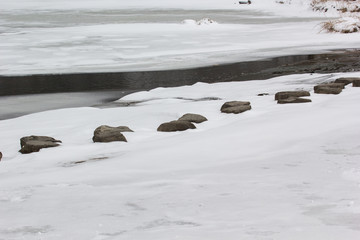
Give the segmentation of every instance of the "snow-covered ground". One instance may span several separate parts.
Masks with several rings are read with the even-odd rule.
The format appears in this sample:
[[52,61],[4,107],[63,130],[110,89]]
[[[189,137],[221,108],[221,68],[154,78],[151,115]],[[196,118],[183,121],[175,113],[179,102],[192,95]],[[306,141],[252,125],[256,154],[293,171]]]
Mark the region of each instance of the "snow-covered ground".
[[[0,121],[0,150],[3,155],[0,166],[0,239],[9,240],[119,240],[123,239],[190,240],[239,240],[358,240],[360,236],[360,128],[359,88],[348,86],[339,96],[311,94],[312,103],[279,105],[274,100],[274,94],[279,91],[300,89],[311,90],[315,84],[330,81],[343,76],[360,76],[356,73],[290,75],[262,81],[236,82],[209,84],[202,83],[174,88],[159,88],[126,96],[119,101],[140,102],[128,107],[106,108],[72,108],[49,111]],[[307,1],[292,1],[292,5],[254,0],[252,5],[241,6],[230,0],[148,0],[117,1],[113,0],[13,0],[0,2],[0,75],[65,72],[100,71],[122,71],[179,68],[255,59],[280,55],[316,52],[337,48],[358,47],[360,34],[346,35],[319,33],[319,23],[326,18],[325,14],[309,12]],[[177,119],[185,113],[203,114],[209,121],[197,125],[197,129],[173,133],[162,133],[155,131],[161,123]],[[44,149],[37,153],[23,155],[19,153],[19,138],[30,135],[47,135],[63,141],[61,147]],[[95,128],[104,124],[113,126],[126,125],[136,132],[124,133],[129,143],[92,143],[92,135]],[[238,115],[219,113],[222,103],[232,100],[251,101],[252,110]],[[219,24],[198,25],[184,19],[200,20],[206,16]],[[269,96],[256,96],[260,93],[269,93]]]
[[[0,149],[4,156],[0,165],[0,239],[13,240],[57,239],[96,240],[145,239],[170,240],[174,239],[191,240],[208,239],[291,240],[357,240],[360,236],[360,131],[359,127],[360,117],[360,89],[349,86],[339,95],[322,95],[311,93],[312,103],[279,105],[274,100],[274,95],[277,91],[302,89],[309,90],[317,83],[330,81],[343,76],[360,76],[359,72],[348,74],[309,74],[285,76],[268,80],[209,84],[202,83],[174,88],[160,88],[127,96],[119,101],[143,101],[135,106],[103,109],[89,108],[63,109],[34,114],[0,122]],[[62,146],[27,155],[18,154],[20,138],[31,134],[52,136],[63,141]],[[208,121],[197,125],[197,129],[184,132],[160,133],[155,130],[163,122],[174,120],[188,112],[201,114],[207,117]],[[133,129],[135,133],[124,133],[129,143],[91,143],[93,129],[104,124],[115,126],[126,125]],[[221,104],[230,100],[243,100],[251,102],[252,110],[238,115],[220,113]],[[222,100],[194,101],[188,99],[201,99],[213,96]],[[260,93],[269,93],[269,96],[256,96]]]
[[[250,5],[239,5],[233,0],[185,0],[179,1],[157,0],[119,0],[91,1],[79,0],[59,0],[55,1],[43,0],[13,0],[0,2],[0,75],[12,75],[42,73],[124,71],[183,68],[251,60],[281,55],[315,53],[331,49],[354,48],[359,47],[360,33],[349,36],[343,35],[320,33],[320,23],[329,17],[324,13],[311,11],[308,1],[292,1],[292,5],[278,4],[273,1],[255,1]],[[219,23],[208,25],[182,24],[183,20],[190,19],[198,21],[204,18],[209,18]]]

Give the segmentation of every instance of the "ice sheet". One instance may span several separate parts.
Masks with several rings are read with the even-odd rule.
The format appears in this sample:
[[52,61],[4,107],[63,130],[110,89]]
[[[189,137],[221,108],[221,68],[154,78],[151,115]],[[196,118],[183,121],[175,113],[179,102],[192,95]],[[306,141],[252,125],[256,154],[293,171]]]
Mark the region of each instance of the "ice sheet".
[[[16,0],[1,3],[0,28],[0,75],[12,75],[42,73],[117,71],[152,70],[183,68],[242,61],[284,55],[319,52],[331,49],[359,47],[360,34],[343,35],[320,33],[319,22],[327,18],[323,14],[311,12],[306,4],[284,5],[267,2],[256,2],[250,5],[239,5],[232,1],[121,1],[65,1],[32,1]],[[210,18],[220,24],[198,26],[180,23],[186,19],[193,19],[197,21],[203,18]]]

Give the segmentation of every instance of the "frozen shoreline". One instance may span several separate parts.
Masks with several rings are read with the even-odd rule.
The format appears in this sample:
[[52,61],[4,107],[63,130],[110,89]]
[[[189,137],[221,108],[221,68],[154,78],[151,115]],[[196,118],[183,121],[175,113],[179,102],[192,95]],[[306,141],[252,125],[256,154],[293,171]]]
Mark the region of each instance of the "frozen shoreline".
[[[343,72],[360,71],[360,65],[357,60],[360,56],[360,49],[330,51],[325,54],[317,54],[279,57],[271,60],[264,60],[216,66],[210,66],[205,68],[181,70],[171,70],[162,72],[108,73],[98,74],[92,73],[69,75],[51,75],[20,77],[0,77],[0,95],[15,95],[13,96],[0,96],[0,106],[2,110],[0,114],[0,119],[7,119],[41,111],[63,108],[89,106],[112,106],[111,102],[132,92],[152,89],[158,87],[189,85],[199,82],[214,82],[237,81],[267,79],[272,77],[291,74],[312,72],[317,73]],[[65,99],[66,101],[60,101],[56,99]],[[50,92],[59,92],[54,94]]]

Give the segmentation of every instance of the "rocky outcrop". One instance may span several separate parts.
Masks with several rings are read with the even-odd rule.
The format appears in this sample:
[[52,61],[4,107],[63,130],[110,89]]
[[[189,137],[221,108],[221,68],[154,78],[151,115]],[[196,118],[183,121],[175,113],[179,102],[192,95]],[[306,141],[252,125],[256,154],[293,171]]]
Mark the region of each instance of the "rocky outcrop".
[[207,119],[207,118],[201,115],[197,114],[188,113],[182,116],[182,117],[177,120],[182,121],[187,121],[195,123],[201,123],[208,120]]
[[356,79],[358,80],[353,80],[353,87],[360,87],[360,79]]
[[353,83],[353,81],[360,80],[360,78],[348,77],[344,77],[346,78],[339,78],[335,80],[335,83],[342,83],[346,85],[351,84],[349,83]]
[[310,92],[301,90],[302,91],[287,91],[279,92],[275,94],[275,100],[279,100],[291,98],[303,97],[310,96]]
[[222,113],[229,113],[238,114],[252,109],[251,108],[250,102],[246,101],[229,101],[231,102],[227,102],[222,105],[221,110]]
[[344,88],[345,87],[345,83],[329,83],[325,84],[321,84],[314,87],[314,89],[315,93],[322,94],[340,94]]
[[283,104],[298,103],[305,103],[312,102],[311,99],[302,98],[298,97],[289,97],[291,98],[283,99],[278,100],[278,104]]
[[38,152],[41,150],[39,149],[55,147],[59,146],[60,140],[57,140],[51,137],[45,136],[28,136],[20,139],[21,150],[20,151],[21,153],[26,154],[34,152]]
[[93,142],[104,142],[104,143],[117,141],[126,142],[128,141],[122,133],[123,132],[133,132],[131,129],[125,126],[113,127],[105,125],[102,125],[95,129],[93,139],[92,137]]
[[162,124],[158,127],[157,131],[163,132],[167,132],[184,131],[190,129],[194,129],[196,128],[194,124],[188,121],[177,120],[175,121],[167,122]]

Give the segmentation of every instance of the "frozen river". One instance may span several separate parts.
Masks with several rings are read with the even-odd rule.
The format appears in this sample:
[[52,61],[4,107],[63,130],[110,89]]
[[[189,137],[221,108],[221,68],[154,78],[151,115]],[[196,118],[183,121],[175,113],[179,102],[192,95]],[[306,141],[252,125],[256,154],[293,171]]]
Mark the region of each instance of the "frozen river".
[[[57,4],[53,2],[15,0],[15,3],[1,3],[0,26],[0,75],[17,75],[47,73],[108,72],[175,69],[245,61],[277,56],[320,52],[325,50],[352,47],[356,47],[360,37],[331,36],[319,33],[318,24],[326,17],[299,11],[288,11],[286,15],[283,8],[280,14],[257,5],[243,6],[225,0],[223,5],[217,1],[210,1],[206,4],[194,4],[193,9],[186,5],[179,5],[156,1],[148,2],[143,6],[137,0],[131,5],[119,4],[125,1],[105,1],[103,5],[92,2],[76,1],[77,5],[72,5],[65,0]],[[183,20],[190,19],[198,21],[207,17],[218,23],[208,25],[182,24]]]

